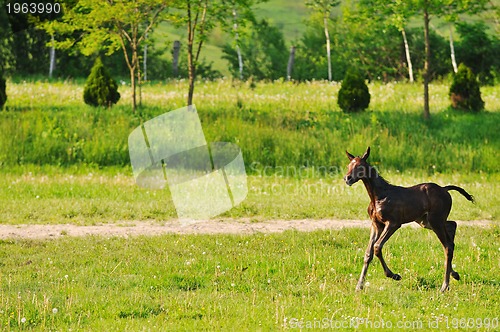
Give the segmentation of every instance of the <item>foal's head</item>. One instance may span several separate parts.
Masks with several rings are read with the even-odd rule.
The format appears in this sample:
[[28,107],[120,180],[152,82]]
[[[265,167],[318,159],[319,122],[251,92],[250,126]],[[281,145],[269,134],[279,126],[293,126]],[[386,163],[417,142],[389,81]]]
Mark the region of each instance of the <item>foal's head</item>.
[[346,152],[348,158],[349,158],[350,162],[348,166],[348,171],[344,179],[347,185],[351,186],[358,181],[364,178],[368,178],[371,176],[370,171],[371,173],[371,168],[367,161],[370,154],[370,147],[368,147],[362,157],[356,157],[347,151]]

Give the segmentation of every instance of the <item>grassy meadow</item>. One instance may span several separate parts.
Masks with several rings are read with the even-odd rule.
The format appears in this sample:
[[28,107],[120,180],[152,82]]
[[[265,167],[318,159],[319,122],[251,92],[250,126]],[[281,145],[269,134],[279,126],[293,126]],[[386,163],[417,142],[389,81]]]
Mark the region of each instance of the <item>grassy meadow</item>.
[[[500,139],[497,128],[500,121],[500,87],[483,87],[486,111],[478,114],[466,114],[448,109],[449,104],[447,84],[431,85],[432,120],[428,123],[421,118],[422,90],[420,84],[370,84],[371,98],[370,110],[359,114],[343,114],[335,103],[340,84],[316,82],[297,84],[284,82],[244,84],[223,80],[198,84],[194,101],[201,119],[207,141],[227,141],[240,145],[248,172],[258,173],[259,168],[307,167],[330,168],[342,173],[346,164],[345,148],[359,155],[370,145],[373,151],[371,161],[382,170],[413,170],[430,173],[498,173],[500,169],[497,159]],[[42,82],[9,84],[7,110],[0,114],[0,166],[8,167],[28,164],[65,166],[70,165],[129,166],[127,139],[130,132],[142,122],[185,105],[187,82],[176,82],[152,84],[142,88],[143,109],[134,115],[130,111],[130,90],[126,85],[121,88],[122,99],[114,109],[94,109],[82,104],[83,85],[69,82],[49,83]]]
[[[3,224],[62,224],[91,225],[113,223],[124,221],[149,220],[160,223],[178,218],[168,190],[146,190],[135,185],[133,177],[122,169],[82,169],[75,167],[64,169],[56,167],[31,167],[4,174],[0,177],[0,219]],[[248,177],[248,196],[241,204],[220,216],[223,219],[228,218],[233,219],[244,218],[256,222],[272,219],[320,219],[324,218],[341,219],[367,219],[367,208],[369,200],[364,187],[361,183],[349,187],[342,181],[342,173],[334,176],[313,176],[301,178],[294,178],[275,175],[268,176],[252,175]],[[473,204],[469,202],[458,193],[451,192],[454,202],[450,218],[457,220],[500,220],[500,192],[498,175],[483,174],[478,176],[454,174],[441,174],[431,176],[407,172],[403,174],[391,172],[385,177],[398,185],[411,185],[421,182],[431,181],[442,184],[458,184],[475,196],[477,202]]]
[[[458,226],[454,263],[463,280],[451,282],[451,290],[443,295],[439,291],[443,274],[443,251],[435,235],[427,230],[403,228],[385,245],[385,257],[390,267],[404,278],[399,283],[385,278],[378,260],[372,262],[364,292],[354,292],[369,235],[366,229],[327,230],[308,233],[289,231],[279,234],[229,235],[169,235],[127,238],[95,236],[40,240],[8,239],[0,241],[0,330],[104,330],[108,331],[177,330],[284,330],[345,327],[349,330],[441,330],[445,329],[498,330],[498,295],[500,188],[498,153],[500,149],[500,86],[481,88],[487,110],[474,115],[450,110],[446,82],[431,84],[431,122],[421,119],[422,85],[370,83],[371,101],[369,110],[359,114],[343,114],[335,103],[339,84],[320,82],[298,84],[283,82],[249,84],[222,80],[215,82],[199,82],[195,90],[195,102],[208,141],[230,141],[241,147],[248,174],[248,198],[219,219],[243,219],[255,222],[271,219],[367,219],[368,197],[361,183],[348,188],[342,180],[347,164],[344,150],[361,155],[368,145],[372,146],[371,161],[387,180],[404,186],[427,181],[461,186],[477,198],[474,205],[453,191],[454,203],[450,220],[490,220],[493,225],[483,228]],[[120,86],[121,100],[113,109],[94,109],[82,104],[83,85],[79,82],[8,81],[8,103],[0,115],[0,223],[5,224],[60,224],[95,225],[143,220],[161,224],[177,218],[168,190],[156,191],[136,187],[129,164],[127,137],[134,128],[157,115],[185,106],[187,82],[150,83],[142,87],[142,107],[136,115],[130,112],[130,87]]]
[[368,232],[359,228],[305,233],[290,231],[279,234],[231,235],[177,235],[125,238],[86,237],[39,241],[5,240],[0,242],[1,269],[0,328],[6,330],[184,331],[203,330],[237,331],[312,330],[321,328],[364,331],[373,331],[375,326],[384,330],[470,330],[498,330],[498,314],[500,310],[498,295],[499,242],[500,228],[496,226],[487,229],[459,227],[454,263],[463,280],[452,280],[450,291],[443,294],[439,291],[443,274],[443,251],[435,235],[426,230],[403,228],[386,244],[385,255],[391,268],[404,278],[398,282],[385,278],[379,262],[375,259],[370,268],[365,291],[354,292],[358,275],[361,269]]

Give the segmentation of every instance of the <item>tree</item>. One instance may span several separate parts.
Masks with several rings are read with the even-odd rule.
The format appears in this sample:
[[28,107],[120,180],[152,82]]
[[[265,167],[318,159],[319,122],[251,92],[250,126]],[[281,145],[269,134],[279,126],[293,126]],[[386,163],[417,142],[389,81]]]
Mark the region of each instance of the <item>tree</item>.
[[95,107],[100,106],[110,107],[118,102],[120,98],[120,95],[117,84],[111,77],[105,68],[99,56],[95,61],[94,65],[84,87],[84,102],[87,104]]
[[328,81],[332,80],[331,50],[330,35],[328,25],[330,18],[332,9],[337,6],[341,2],[338,0],[310,0],[306,1],[306,5],[311,8],[317,13],[321,15],[323,20],[323,25],[326,43],[326,47],[328,70]]
[[400,0],[387,2],[382,0],[361,0],[360,5],[362,14],[370,19],[375,19],[381,24],[388,24],[393,26],[398,29],[402,36],[405,50],[405,55],[408,69],[409,81],[414,83],[413,67],[408,40],[405,27],[407,26],[409,18],[415,14],[413,6],[411,6],[411,2]]
[[[327,65],[327,59],[323,50],[325,46],[324,30],[317,25],[309,23],[307,29],[303,34],[297,47],[297,49],[294,66],[294,79],[300,81],[319,79],[328,79],[327,73],[324,69]],[[339,68],[341,64],[337,63],[334,67],[337,71],[341,68],[342,72],[339,76],[334,71],[332,74],[332,78],[337,81],[341,80],[345,73],[345,67]],[[339,57],[334,57],[334,59],[339,59]]]
[[223,48],[224,53],[223,57],[229,61],[231,74],[235,77],[239,77],[242,79],[252,77],[258,80],[267,79],[274,80],[285,76],[286,72],[286,60],[288,53],[285,43],[283,34],[280,29],[269,24],[265,19],[261,21],[253,24],[250,32],[243,35],[239,40],[240,51],[245,70],[242,77],[240,72],[239,57],[238,52],[230,44],[226,44]]
[[0,110],[2,109],[5,104],[7,100],[6,87],[6,81],[3,76],[2,70],[0,70]]
[[[432,29],[429,30],[429,41],[430,49],[432,50],[429,62],[433,64],[429,72],[429,81],[446,77],[446,76],[452,72],[452,68],[450,64],[449,47],[446,39],[442,36]],[[423,75],[423,72],[425,60],[425,42],[423,28],[419,27],[407,29],[407,35],[409,43],[411,44],[413,49],[412,53],[412,57],[414,64],[414,68],[416,75]]]
[[56,47],[67,49],[76,46],[83,54],[88,56],[104,51],[108,56],[121,48],[129,71],[132,89],[132,108],[135,113],[137,106],[137,86],[141,79],[139,57],[140,48],[146,41],[146,36],[164,17],[164,13],[171,0],[136,0],[132,1],[120,0],[78,0],[74,6],[64,6],[64,15],[61,22],[53,22],[49,25],[44,26],[47,31],[53,30],[65,36],[76,31],[80,37],[76,39],[70,38],[56,42]]
[[[408,75],[404,62],[404,49],[402,48],[401,35],[397,29],[390,25],[383,25],[368,17],[362,17],[344,7],[343,15],[332,19],[329,29],[332,37],[332,80],[340,81],[344,78],[347,68],[354,67],[363,72],[368,79],[385,81],[401,79]],[[303,35],[297,47],[294,69],[294,79],[301,81],[315,79],[327,79],[327,58],[324,51],[325,45],[324,31],[321,20],[316,16],[310,18],[307,24],[308,28]]]
[[0,17],[0,43],[7,47],[1,47],[5,49],[4,58],[8,61],[3,64],[11,72],[15,72],[18,74],[28,74],[28,75],[44,73],[48,58],[44,52],[41,52],[44,48],[47,38],[46,34],[42,31],[36,29],[34,22],[42,19],[28,13],[10,14],[4,20],[3,13],[5,5],[1,2]]
[[469,1],[467,0],[414,0],[412,4],[416,9],[420,10],[423,15],[424,23],[425,54],[424,73],[424,110],[423,115],[426,120],[430,119],[429,94],[429,86],[431,66],[430,60],[431,54],[429,31],[429,25],[432,16],[440,17],[453,15],[457,15],[463,13],[467,13],[471,14],[484,10],[488,0]]
[[3,0],[0,0],[0,62],[0,73],[7,68],[11,66],[13,62],[12,49],[12,32],[11,27],[9,21],[9,16],[6,12],[6,8]]
[[[257,0],[176,0],[175,7],[179,11],[173,12],[169,20],[179,27],[183,27],[187,29],[187,48],[188,70],[188,78],[189,84],[187,102],[190,106],[193,102],[193,98],[197,69],[200,64],[200,56],[202,48],[210,33],[218,24],[226,28],[233,26],[236,20],[245,20],[252,16],[251,7]],[[232,12],[240,13],[236,18]]]
[[487,35],[488,28],[484,23],[480,22],[473,24],[463,22],[457,24],[457,31],[461,38],[457,46],[458,59],[473,71],[473,73],[478,76],[479,80],[482,84],[492,84],[494,80],[493,72],[500,69],[500,59],[498,55],[500,51],[500,39],[494,35]]

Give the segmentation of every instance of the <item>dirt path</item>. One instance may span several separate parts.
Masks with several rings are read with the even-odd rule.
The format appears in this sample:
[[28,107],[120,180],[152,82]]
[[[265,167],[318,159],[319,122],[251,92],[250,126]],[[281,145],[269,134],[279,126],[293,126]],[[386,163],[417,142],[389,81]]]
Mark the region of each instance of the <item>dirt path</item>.
[[[81,226],[68,224],[48,225],[0,225],[0,239],[18,238],[25,239],[37,239],[56,238],[64,236],[83,236],[96,235],[109,237],[116,236],[124,237],[144,235],[179,234],[243,234],[283,232],[287,230],[310,231],[326,229],[337,229],[358,227],[363,228],[369,228],[370,220],[313,220],[305,219],[303,220],[272,220],[260,222],[252,222],[245,220],[213,220],[192,222],[194,221],[174,221],[162,223],[151,221],[124,222],[117,224],[106,224],[94,226]],[[480,221],[458,221],[459,226],[468,226],[489,227],[495,222],[479,220]],[[404,227],[420,227],[416,224],[412,223]]]

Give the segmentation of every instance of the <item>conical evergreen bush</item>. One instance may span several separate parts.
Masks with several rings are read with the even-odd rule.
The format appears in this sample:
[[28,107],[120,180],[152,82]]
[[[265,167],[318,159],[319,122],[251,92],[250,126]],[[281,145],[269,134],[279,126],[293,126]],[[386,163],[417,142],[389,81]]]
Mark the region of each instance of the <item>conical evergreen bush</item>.
[[110,107],[118,102],[120,98],[120,95],[117,84],[108,73],[103,64],[100,58],[97,58],[92,69],[90,74],[87,79],[84,89],[84,102],[87,104],[95,107],[102,106]]
[[6,81],[3,77],[3,74],[0,70],[0,109],[2,109],[5,104],[7,100],[6,87]]
[[369,107],[370,99],[370,95],[369,90],[362,75],[354,70],[348,70],[345,76],[338,94],[338,104],[341,109],[345,112],[356,112],[361,111]]
[[482,110],[484,107],[484,102],[481,97],[480,88],[478,81],[476,77],[470,68],[463,64],[460,64],[457,73],[454,75],[452,84],[449,93],[452,105],[453,108],[468,111],[472,111],[476,112]]

